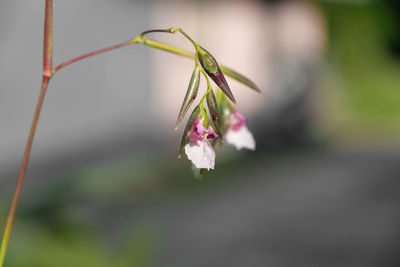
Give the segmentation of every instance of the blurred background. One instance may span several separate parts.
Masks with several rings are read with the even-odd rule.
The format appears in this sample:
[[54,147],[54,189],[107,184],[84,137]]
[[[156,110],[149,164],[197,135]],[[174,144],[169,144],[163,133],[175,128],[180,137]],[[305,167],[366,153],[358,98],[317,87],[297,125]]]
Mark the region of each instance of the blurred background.
[[[77,63],[61,71],[51,81],[32,153],[6,263],[8,267],[96,266],[400,266],[400,3],[396,0],[331,0],[317,1],[251,0],[220,1],[54,0],[54,64],[84,53],[132,38],[146,29],[180,26],[216,57],[218,61],[244,74],[257,83],[264,93],[257,94],[231,79],[227,80],[238,102],[238,110],[248,117],[248,127],[254,134],[257,144],[256,152],[238,151],[228,145],[217,151],[216,169],[207,173],[200,179],[193,177],[190,164],[185,156],[178,161],[177,152],[183,127],[174,132],[175,122],[193,67],[191,60],[139,45],[124,48]],[[0,7],[0,225],[3,230],[41,81],[42,45],[44,1],[1,0]],[[191,50],[191,45],[179,35],[155,34],[149,37]]]

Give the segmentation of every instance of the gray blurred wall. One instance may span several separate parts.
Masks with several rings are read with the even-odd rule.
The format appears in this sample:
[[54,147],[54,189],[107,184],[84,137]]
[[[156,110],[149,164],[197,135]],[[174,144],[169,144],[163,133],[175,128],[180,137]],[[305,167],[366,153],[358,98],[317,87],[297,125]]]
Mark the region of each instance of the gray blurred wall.
[[[46,98],[33,149],[31,164],[34,165],[42,161],[50,160],[62,154],[73,154],[86,148],[94,148],[100,151],[120,142],[123,138],[128,139],[146,134],[148,138],[156,131],[150,131],[155,119],[149,107],[149,49],[141,45],[134,47],[128,47],[79,62],[61,71],[52,79]],[[0,6],[0,173],[15,171],[20,162],[41,83],[42,46],[44,1],[20,0],[2,0]],[[132,38],[148,27],[152,1],[68,0],[54,0],[54,65],[80,54]]]

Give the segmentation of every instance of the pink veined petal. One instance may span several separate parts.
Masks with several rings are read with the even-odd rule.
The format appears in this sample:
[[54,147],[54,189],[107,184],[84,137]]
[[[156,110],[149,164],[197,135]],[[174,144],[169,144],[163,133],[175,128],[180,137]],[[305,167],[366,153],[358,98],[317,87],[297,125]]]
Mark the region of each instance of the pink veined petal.
[[237,130],[234,130],[230,128],[228,129],[226,135],[225,133],[225,138],[228,143],[236,147],[237,150],[244,148],[251,150],[255,150],[256,144],[253,136],[246,126],[244,126]]
[[208,141],[212,141],[216,139],[218,136],[214,131],[211,125],[210,127],[209,125],[208,129],[208,133],[207,138]]
[[189,134],[190,140],[193,141],[197,141],[203,138],[202,137],[203,135],[207,133],[207,129],[203,126],[199,118],[196,118],[193,123],[192,126],[191,130]]
[[203,168],[208,170],[210,169],[214,169],[215,163],[215,151],[207,140],[200,140],[196,142],[189,142],[185,147],[185,152],[189,160],[191,160],[195,167],[199,168],[199,169]]
[[247,121],[247,120],[241,113],[235,112],[234,112],[232,117],[231,118],[232,121],[231,126],[233,130],[237,131],[242,128],[242,127],[246,125]]

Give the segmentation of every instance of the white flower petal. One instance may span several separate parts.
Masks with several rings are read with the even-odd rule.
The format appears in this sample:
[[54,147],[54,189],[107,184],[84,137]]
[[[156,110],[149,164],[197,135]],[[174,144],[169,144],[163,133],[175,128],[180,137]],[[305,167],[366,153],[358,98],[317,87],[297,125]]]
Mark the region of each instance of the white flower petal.
[[194,165],[199,169],[204,168],[208,170],[210,169],[214,169],[215,163],[215,152],[210,143],[206,140],[200,140],[196,142],[189,142],[185,147],[185,152],[189,160],[191,160]]
[[247,127],[243,126],[243,127],[236,131],[229,128],[226,133],[225,136],[226,141],[230,144],[236,147],[237,150],[241,150],[239,149],[244,148],[251,150],[255,150],[255,146],[256,146],[254,138],[250,131],[249,131]]

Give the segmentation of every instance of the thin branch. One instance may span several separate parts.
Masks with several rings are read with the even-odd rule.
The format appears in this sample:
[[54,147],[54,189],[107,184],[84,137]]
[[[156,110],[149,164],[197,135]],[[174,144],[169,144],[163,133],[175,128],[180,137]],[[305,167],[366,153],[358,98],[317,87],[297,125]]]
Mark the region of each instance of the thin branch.
[[131,40],[108,47],[84,54],[82,55],[66,61],[62,63],[53,69],[52,74],[53,75],[58,71],[64,67],[73,63],[89,57],[93,56],[112,50],[129,45],[137,42],[136,38],[132,40]]

